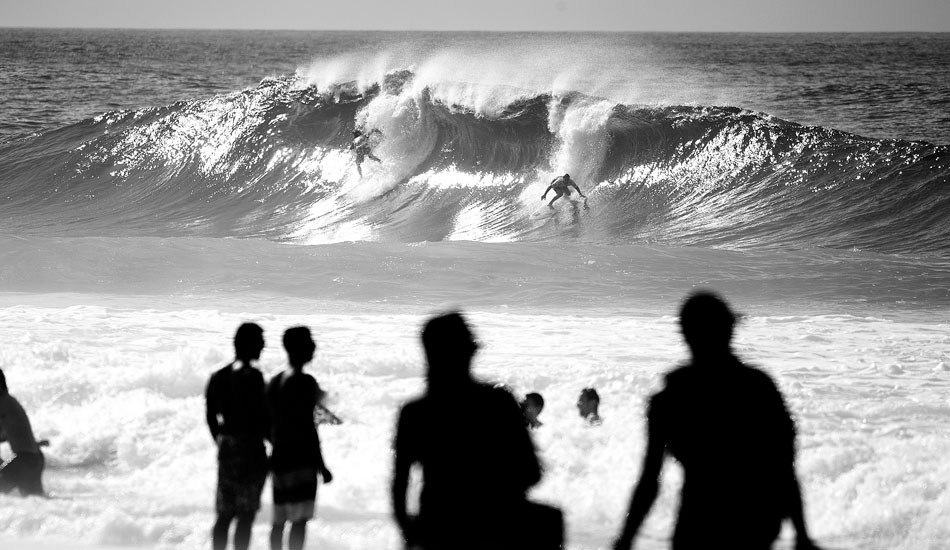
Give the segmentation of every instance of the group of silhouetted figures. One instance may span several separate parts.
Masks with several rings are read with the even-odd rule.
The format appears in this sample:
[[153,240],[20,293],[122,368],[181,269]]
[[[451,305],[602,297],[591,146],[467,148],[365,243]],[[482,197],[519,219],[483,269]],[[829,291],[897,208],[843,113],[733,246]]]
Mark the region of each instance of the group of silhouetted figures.
[[[719,296],[704,291],[690,296],[680,309],[680,329],[692,355],[689,363],[666,374],[665,387],[650,398],[647,414],[647,448],[626,518],[612,547],[628,550],[657,495],[664,458],[668,455],[680,462],[684,472],[677,520],[672,539],[673,550],[717,548],[755,550],[771,548],[785,519],[792,520],[798,550],[815,548],[806,531],[800,487],[794,468],[796,429],[777,386],[765,372],[743,364],[730,350],[736,316]],[[526,494],[543,476],[529,429],[538,426],[543,397],[530,392],[520,404],[505,387],[475,381],[469,368],[479,345],[459,312],[429,318],[421,334],[427,365],[427,392],[401,408],[394,438],[394,466],[391,492],[394,517],[407,547],[428,550],[552,550],[564,547],[564,522],[560,509],[528,500]],[[225,549],[232,522],[234,548],[246,549],[266,478],[271,475],[273,491],[272,549],[282,549],[285,525],[290,523],[289,548],[302,549],[308,520],[313,519],[319,477],[328,484],[333,478],[323,459],[313,411],[322,409],[323,390],[303,368],[313,359],[316,346],[307,327],[291,327],[282,336],[290,367],[267,382],[254,364],[264,347],[263,330],[254,323],[241,324],[234,338],[236,360],[213,374],[206,389],[207,419],[218,453],[217,516],[212,535],[214,550]],[[42,455],[22,408],[10,395],[0,372],[0,425],[16,456],[0,469],[0,489],[41,494]],[[599,424],[597,390],[585,387],[578,400],[579,414],[592,424]],[[408,514],[408,487],[412,466],[421,466],[422,486],[416,515]],[[271,456],[266,455],[265,440],[271,443]]]

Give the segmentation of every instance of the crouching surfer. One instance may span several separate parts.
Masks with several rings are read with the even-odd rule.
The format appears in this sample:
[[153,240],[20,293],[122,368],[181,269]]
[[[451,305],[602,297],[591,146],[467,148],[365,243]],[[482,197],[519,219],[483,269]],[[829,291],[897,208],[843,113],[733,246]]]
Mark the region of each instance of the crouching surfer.
[[554,179],[548,187],[540,199],[545,200],[548,192],[552,191],[556,194],[549,203],[549,208],[553,208],[553,204],[563,195],[564,196],[571,197],[571,187],[577,190],[578,194],[585,199],[585,205],[587,198],[580,189],[574,180],[572,180],[569,174],[565,174]]
[[366,157],[381,164],[381,160],[372,153],[371,136],[375,134],[383,135],[379,129],[374,129],[369,132],[364,134],[361,130],[353,130],[354,138],[349,148],[355,152],[355,164],[360,177],[362,177],[361,164]]

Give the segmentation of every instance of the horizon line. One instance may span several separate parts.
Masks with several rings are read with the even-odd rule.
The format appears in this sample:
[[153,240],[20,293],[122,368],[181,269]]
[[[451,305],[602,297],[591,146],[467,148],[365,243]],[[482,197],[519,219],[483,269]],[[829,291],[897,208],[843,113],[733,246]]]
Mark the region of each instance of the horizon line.
[[950,30],[943,31],[923,30],[768,30],[762,31],[748,30],[588,30],[498,29],[494,30],[482,29],[389,29],[349,28],[263,28],[241,27],[158,27],[132,26],[126,27],[62,26],[0,25],[0,29],[37,30],[71,30],[116,31],[128,30],[141,31],[165,31],[278,32],[328,32],[405,33],[485,33],[508,34],[520,33],[543,34],[727,34],[758,34],[763,35],[800,34],[805,35],[850,34],[854,35],[867,34],[925,34],[929,35],[950,34]]

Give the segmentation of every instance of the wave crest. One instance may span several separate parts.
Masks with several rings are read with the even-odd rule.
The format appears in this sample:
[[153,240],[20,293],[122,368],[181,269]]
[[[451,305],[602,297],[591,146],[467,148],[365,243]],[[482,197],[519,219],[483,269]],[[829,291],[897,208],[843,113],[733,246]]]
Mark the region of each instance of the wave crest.
[[[825,128],[801,126],[760,113],[730,107],[622,105],[577,93],[546,94],[461,83],[424,83],[411,71],[402,69],[368,85],[353,81],[318,87],[300,76],[269,78],[253,89],[154,108],[111,112],[70,126],[0,144],[0,180],[6,199],[1,207],[4,231],[31,234],[253,237],[308,243],[348,240],[429,241],[448,239],[512,241],[568,238],[601,242],[667,242],[700,246],[854,247],[885,252],[945,253],[950,245],[950,228],[942,214],[950,205],[948,148],[920,142],[869,139]],[[587,210],[566,200],[552,213],[538,200],[551,177],[569,171],[590,197]],[[363,164],[364,178],[358,177],[348,148],[354,128],[377,128],[383,133],[374,150],[384,162]]]

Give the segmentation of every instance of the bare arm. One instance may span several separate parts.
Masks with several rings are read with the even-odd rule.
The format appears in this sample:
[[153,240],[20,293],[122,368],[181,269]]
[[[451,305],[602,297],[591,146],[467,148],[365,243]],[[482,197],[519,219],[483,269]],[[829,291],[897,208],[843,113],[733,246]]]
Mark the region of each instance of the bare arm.
[[659,428],[659,423],[654,419],[651,411],[648,417],[648,442],[640,477],[632,495],[626,520],[620,535],[614,545],[614,550],[627,550],[631,548],[634,539],[640,527],[656,498],[659,488],[659,478],[662,468],[665,451],[665,438]]
[[557,180],[559,178],[555,178],[549,185],[545,191],[542,196],[543,201],[546,197],[547,193],[551,191],[553,188],[554,184]]
[[333,479],[333,475],[327,467],[322,452],[322,446],[319,440],[319,434],[317,437],[317,448],[318,462],[320,469],[320,474],[325,484],[331,483]]
[[808,534],[805,522],[803,508],[803,502],[799,482],[792,466],[789,472],[788,483],[790,484],[788,492],[789,498],[789,516],[796,532],[796,550],[817,550],[818,548],[813,542]]
[[582,191],[576,183],[577,182],[571,181],[571,185],[577,190],[581,197],[582,197],[586,198],[586,194],[585,196]]
[[[317,448],[317,462],[319,466],[320,474],[325,484],[331,483],[334,477],[326,465],[322,450],[322,445],[320,440],[318,427],[315,422],[314,429],[316,434]],[[314,409],[319,409],[327,410],[322,406],[321,402],[325,394],[320,388],[314,379],[313,381],[313,397]]]
[[803,502],[799,480],[796,475],[795,464],[797,429],[785,403],[784,398],[776,385],[770,378],[766,377],[775,407],[775,413],[778,419],[776,423],[784,434],[781,451],[784,456],[785,471],[782,483],[786,484],[784,492],[786,500],[784,506],[796,532],[796,550],[817,550],[818,548],[810,539],[804,517]]
[[410,429],[405,417],[406,413],[405,408],[400,416],[398,421],[394,445],[394,469],[391,495],[394,518],[408,546],[412,541],[412,526],[407,510],[407,505],[406,501],[410,470],[413,461],[408,440]]
[[206,421],[213,439],[216,441],[220,428],[218,419],[217,393],[214,387],[214,379],[213,375],[206,389]]

